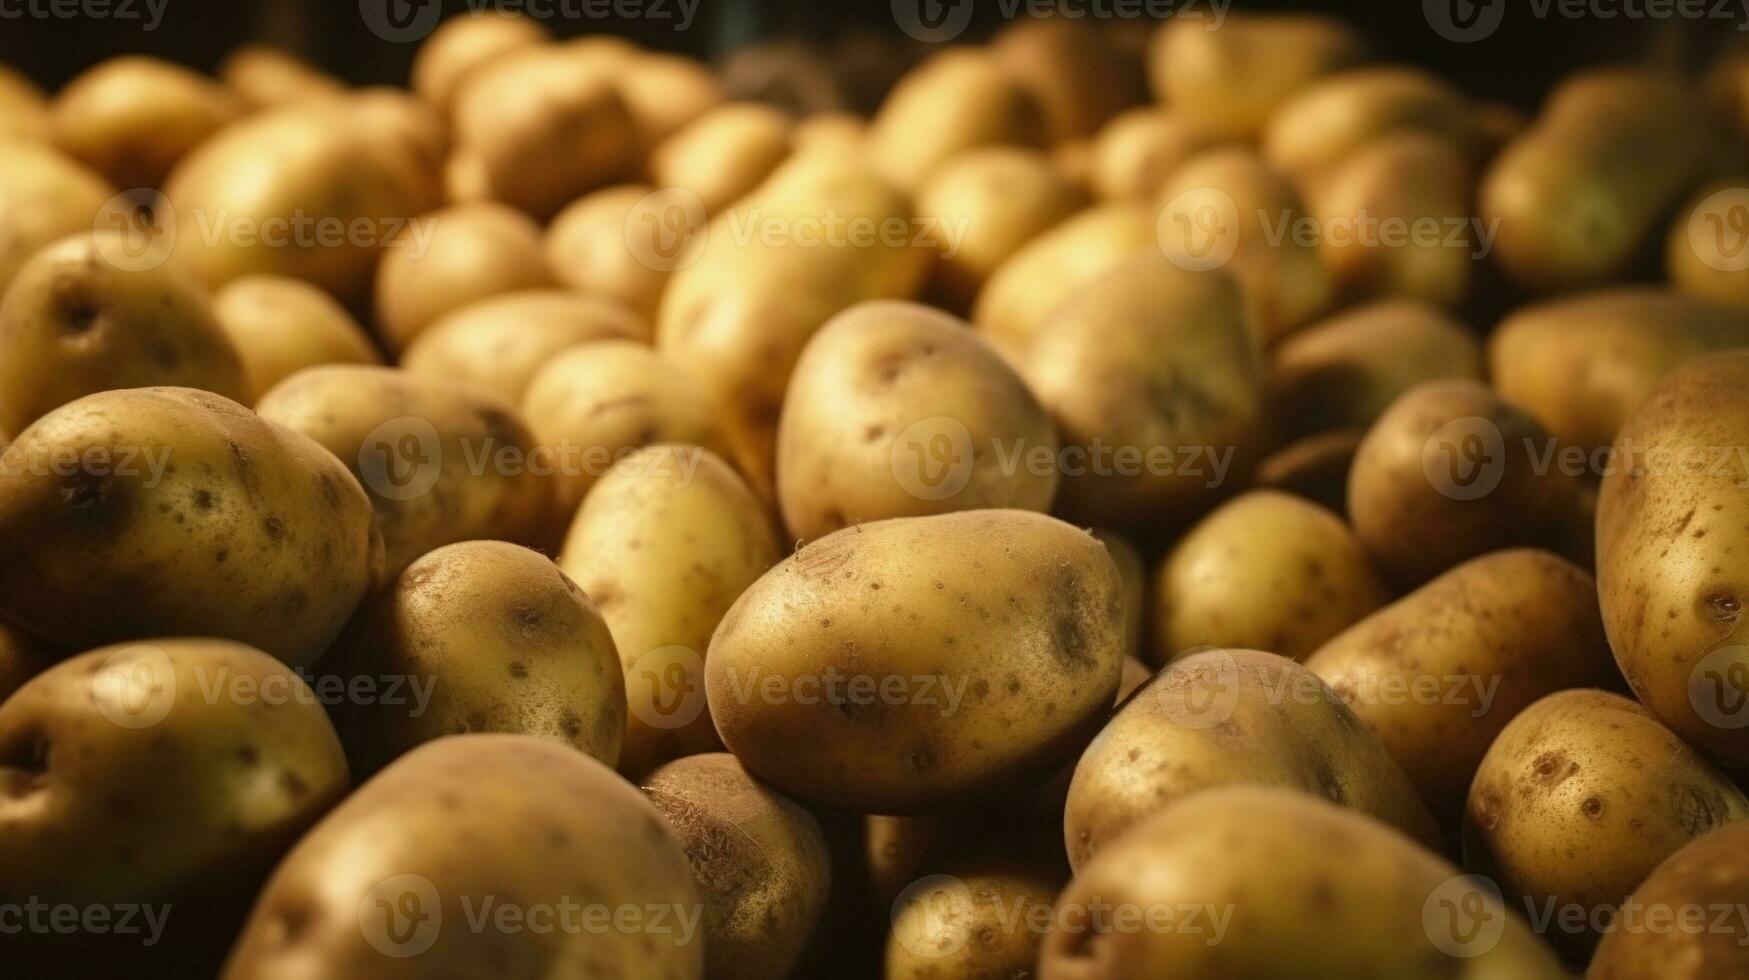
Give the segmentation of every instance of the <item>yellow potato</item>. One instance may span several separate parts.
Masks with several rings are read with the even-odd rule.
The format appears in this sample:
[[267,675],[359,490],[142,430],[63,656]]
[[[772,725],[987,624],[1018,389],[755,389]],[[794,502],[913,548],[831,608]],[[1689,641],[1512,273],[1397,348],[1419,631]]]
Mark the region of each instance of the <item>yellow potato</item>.
[[1042,112],[1048,141],[1055,144],[1092,135],[1125,106],[1140,99],[1140,92],[1130,92],[1109,38],[1089,23],[1064,17],[1017,19],[997,35],[990,48],[1006,70],[1034,97]]
[[93,229],[126,231],[133,227],[131,213],[124,228],[96,224],[101,216],[108,217],[113,188],[100,176],[48,146],[25,141],[0,139],[0,296],[17,273],[41,248],[75,233],[90,233]]
[[1248,139],[1261,135],[1273,111],[1317,79],[1358,62],[1364,54],[1360,40],[1335,17],[1289,14],[1285,15],[1232,15],[1217,20],[1207,16],[1173,17],[1157,30],[1149,54],[1149,75],[1157,101],[1229,138]]
[[42,90],[24,76],[8,67],[0,66],[0,137],[45,142],[50,139],[51,125],[49,102]]
[[465,382],[488,391],[513,405],[520,404],[533,378],[553,357],[571,348],[600,340],[648,341],[651,327],[641,317],[615,301],[556,290],[526,290],[480,300],[446,314],[420,333],[403,353],[400,366],[410,374]]
[[892,910],[892,926],[886,940],[883,976],[891,980],[931,980],[938,977],[1032,977],[1054,899],[1063,882],[1058,877],[1033,870],[975,866],[966,869],[953,866],[954,874],[931,874],[912,883],[899,897]]
[[52,131],[55,144],[123,188],[153,188],[161,186],[175,164],[193,148],[245,113],[245,104],[235,93],[213,80],[165,60],[140,54],[107,59],[73,79],[58,94],[52,108]]
[[971,149],[994,145],[1042,146],[1046,138],[1045,112],[1029,90],[1009,75],[995,55],[972,49],[951,49],[935,55],[903,77],[886,98],[874,118],[868,135],[870,155],[881,174],[906,192],[915,192],[932,173],[952,158]]
[[1749,886],[1749,868],[1745,868],[1745,845],[1749,843],[1749,823],[1731,823],[1689,842],[1660,864],[1644,882],[1635,889],[1599,945],[1587,975],[1594,980],[1633,980],[1654,975],[1672,980],[1698,980],[1749,973],[1749,924],[1742,919],[1741,900]]
[[1463,94],[1444,80],[1422,69],[1399,65],[1385,65],[1353,69],[1323,78],[1284,102],[1271,117],[1262,137],[1264,155],[1271,164],[1303,184],[1315,183],[1374,140],[1394,132],[1415,131],[1443,137],[1466,150],[1478,141],[1473,111]]
[[1749,242],[1749,179],[1740,177],[1710,184],[1694,194],[1677,212],[1666,238],[1665,257],[1667,277],[1675,288],[1688,296],[1749,314],[1749,263],[1744,260],[1742,248]]
[[1119,702],[1151,675],[1153,670],[1143,662],[1147,655],[1145,645],[1144,628],[1147,606],[1148,567],[1142,553],[1131,542],[1114,532],[1095,528],[1090,533],[1103,543],[1117,568],[1123,583],[1126,635],[1126,658],[1118,698]]
[[544,25],[528,17],[489,8],[485,11],[446,18],[421,44],[412,64],[411,89],[434,107],[447,113],[452,109],[469,72],[496,56],[516,49],[541,45],[550,39],[550,33]]
[[725,97],[717,79],[708,68],[685,56],[642,52],[615,77],[618,89],[632,115],[641,148],[652,149],[721,103]]
[[787,114],[766,105],[745,102],[718,105],[653,148],[648,164],[651,181],[660,188],[679,188],[697,195],[707,215],[720,211],[761,184],[790,153],[793,122]]
[[1153,201],[1165,181],[1183,161],[1223,141],[1217,132],[1180,114],[1154,107],[1130,109],[1115,117],[1100,130],[1093,145],[1093,186],[1099,197],[1107,201]]
[[540,227],[524,215],[502,205],[484,202],[450,207],[418,218],[388,243],[376,273],[375,305],[377,329],[390,348],[403,351],[420,333],[444,315],[493,296],[552,285],[553,280],[543,258]]
[[246,382],[247,402],[251,404],[284,379],[301,370],[325,364],[378,364],[383,358],[354,318],[327,294],[307,283],[282,277],[262,275],[238,278],[217,291],[212,298],[212,313],[241,356]]
[[631,235],[648,227],[642,222],[655,221],[658,228],[664,213],[656,208],[655,188],[643,185],[626,185],[597,191],[580,198],[559,212],[547,230],[544,242],[547,263],[559,282],[576,292],[616,300],[653,322],[670,269],[633,248]]
[[254,109],[269,109],[316,97],[336,95],[345,89],[340,81],[292,54],[266,45],[247,44],[233,50],[220,62],[218,78]]

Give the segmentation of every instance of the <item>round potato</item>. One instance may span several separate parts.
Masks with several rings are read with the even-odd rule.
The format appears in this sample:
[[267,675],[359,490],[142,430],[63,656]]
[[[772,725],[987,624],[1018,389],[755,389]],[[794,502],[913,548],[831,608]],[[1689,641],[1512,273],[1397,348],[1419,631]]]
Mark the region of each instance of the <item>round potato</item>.
[[367,590],[382,579],[382,540],[373,525],[368,496],[343,464],[315,442],[210,392],[175,388],[143,388],[97,393],[52,411],[23,432],[7,451],[7,466],[0,480],[0,614],[52,644],[74,649],[141,637],[195,634],[239,640],[272,653],[294,666],[309,666],[336,636]]
[[1192,156],[1221,142],[1217,132],[1182,115],[1154,107],[1131,109],[1115,117],[1100,130],[1092,146],[1093,160],[1092,183],[1096,194],[1104,201],[1153,201],[1167,178],[1180,164]]
[[300,371],[271,390],[258,402],[260,416],[309,437],[338,458],[367,489],[386,550],[384,575],[396,576],[417,558],[445,544],[481,538],[532,544],[539,540],[550,514],[552,483],[530,428],[508,403],[461,384],[418,377],[396,369],[358,365],[329,365]]
[[547,231],[543,246],[549,268],[560,283],[581,294],[615,300],[653,322],[669,273],[667,266],[632,248],[632,234],[640,221],[661,217],[653,205],[667,198],[655,197],[656,189],[643,185],[626,185],[593,192],[570,204],[556,216]]
[[[1275,787],[1229,786],[1197,793],[1143,822],[1081,870],[1057,901],[1039,965],[1042,980],[1199,980],[1210,977],[1343,976],[1475,980],[1558,980],[1566,976],[1548,949],[1501,901],[1437,856],[1383,823],[1304,793]],[[1136,917],[1170,913],[1170,928],[1136,927]]]
[[1028,466],[1024,461],[1042,452],[1053,461],[1058,443],[1049,417],[1011,367],[968,326],[928,307],[891,300],[860,304],[834,318],[810,341],[792,376],[778,429],[777,490],[784,521],[794,539],[809,540],[864,521],[991,508],[1048,511],[1057,483],[1056,465]]
[[136,266],[126,261],[127,240],[116,232],[76,235],[48,246],[19,271],[0,306],[0,429],[18,432],[51,410],[86,395],[112,389],[162,385],[205,389],[238,401],[249,397],[241,356],[216,319],[206,293],[172,264]]
[[1658,865],[1690,841],[1730,821],[1749,817],[1749,798],[1635,701],[1599,690],[1568,690],[1547,696],[1519,713],[1491,745],[1468,793],[1463,826],[1465,865],[1491,877],[1510,900],[1553,916],[1550,940],[1581,964],[1599,938],[1600,927]]
[[1215,501],[1233,465],[1247,462],[1261,424],[1264,371],[1256,336],[1237,282],[1223,271],[1186,271],[1157,254],[1132,260],[1093,282],[1047,321],[1032,342],[1023,374],[1055,420],[1063,446],[1058,508],[1073,519],[1118,526],[1161,525],[1188,519]]
[[245,276],[226,285],[212,296],[212,310],[218,324],[234,345],[242,361],[248,404],[253,404],[282,380],[304,369],[329,364],[381,364],[382,357],[356,319],[329,296],[310,284],[280,276]]
[[1231,500],[1200,521],[1162,560],[1152,593],[1155,661],[1163,664],[1181,652],[1200,646],[1237,647],[1265,650],[1299,661],[1339,632],[1385,605],[1391,596],[1364,549],[1341,518],[1298,496],[1258,489]]
[[574,347],[601,340],[648,341],[649,323],[616,301],[556,290],[528,290],[477,301],[445,315],[419,334],[404,352],[400,366],[410,374],[467,382],[513,404],[521,403],[533,378],[555,356]]
[[309,99],[337,95],[344,91],[344,83],[300,58],[285,51],[261,44],[245,44],[231,51],[221,62],[218,71],[219,80],[253,109],[270,109]]
[[1034,975],[1052,904],[1063,881],[1035,870],[975,865],[962,869],[955,863],[952,874],[930,874],[911,883],[894,901],[886,947],[883,976],[891,980],[932,980],[939,977],[1025,977]]
[[1749,888],[1749,869],[1744,861],[1749,841],[1749,823],[1730,823],[1684,845],[1662,863],[1628,898],[1598,947],[1587,974],[1591,980],[1625,980],[1653,976],[1679,980],[1703,980],[1749,973],[1749,925],[1738,915],[1721,919],[1722,910],[1741,910],[1742,897]]
[[245,113],[245,103],[228,88],[200,74],[156,57],[133,55],[107,59],[74,78],[59,92],[53,105],[52,128],[54,143],[122,188],[160,188],[175,164],[196,146]]
[[664,189],[679,188],[696,195],[707,215],[716,213],[760,185],[790,153],[793,121],[786,113],[759,103],[731,103],[715,107],[655,147],[647,164],[652,182]]
[[714,753],[683,758],[664,765],[644,779],[643,790],[662,813],[687,853],[704,910],[702,926],[706,944],[706,973],[722,980],[757,980],[791,975],[819,921],[831,889],[832,876],[827,842],[818,822],[800,806],[753,780],[731,754]]
[[1601,629],[1593,577],[1555,555],[1529,548],[1496,552],[1465,562],[1324,643],[1304,661],[1384,743],[1440,818],[1454,824],[1473,776],[1493,739],[1519,711],[1545,695],[1570,688],[1620,686]]
[[875,116],[868,134],[870,153],[880,173],[902,190],[914,193],[932,173],[954,156],[975,148],[994,145],[1043,146],[1047,137],[1044,111],[1028,89],[1012,77],[993,53],[961,48],[938,53],[898,81]]
[[1016,19],[997,35],[990,49],[1009,73],[1032,95],[1042,111],[1047,141],[1053,144],[1091,136],[1126,105],[1141,100],[1141,93],[1129,89],[1110,39],[1098,28],[1088,22],[1062,17]]
[[[280,865],[257,901],[222,975],[226,980],[306,974],[341,980],[377,980],[388,970],[409,980],[458,976],[538,976],[561,980],[630,977],[697,980],[703,976],[703,938],[697,934],[701,909],[685,854],[653,805],[605,766],[580,752],[530,735],[480,734],[445,738],[413,750],[361,788],[303,838]],[[486,914],[485,928],[468,928]]]
[[[1263,153],[1270,163],[1305,186],[1318,182],[1364,146],[1388,134],[1408,130],[1441,136],[1466,149],[1477,140],[1475,116],[1465,96],[1446,81],[1422,69],[1399,65],[1381,65],[1355,69],[1324,77],[1284,102],[1270,118],[1262,136]],[[1454,217],[1469,212],[1467,206],[1451,213]]]
[[115,191],[100,175],[45,145],[19,140],[0,139],[0,254],[0,296],[18,272],[40,249],[76,233],[90,233]]
[[378,331],[393,350],[404,350],[426,327],[447,314],[493,296],[549,286],[553,281],[544,261],[540,228],[526,216],[501,205],[487,202],[454,206],[417,219],[388,244],[376,273],[375,308]]
[[1120,677],[1125,638],[1122,582],[1102,543],[1053,518],[1019,511],[973,511],[877,522],[840,531],[803,547],[744,592],[719,625],[704,664],[711,714],[725,743],[753,774],[803,799],[867,812],[896,813],[934,811],[1050,773],[1080,747],[1110,708]]
[[1261,135],[1275,110],[1318,78],[1357,63],[1364,53],[1360,40],[1337,19],[1323,16],[1289,14],[1285,15],[1233,15],[1213,25],[1204,17],[1173,17],[1158,29],[1149,52],[1149,76],[1157,101],[1228,138],[1249,139]]
[[412,64],[411,87],[416,94],[441,111],[449,112],[453,107],[464,78],[471,70],[500,54],[519,48],[541,45],[550,39],[550,32],[539,21],[492,7],[482,12],[449,17],[437,26],[420,46]]

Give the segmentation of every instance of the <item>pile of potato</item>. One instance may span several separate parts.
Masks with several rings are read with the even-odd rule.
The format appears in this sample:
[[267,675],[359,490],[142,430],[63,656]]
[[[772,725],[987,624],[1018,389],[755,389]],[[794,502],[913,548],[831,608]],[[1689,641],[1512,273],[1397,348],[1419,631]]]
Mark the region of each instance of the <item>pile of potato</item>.
[[751,95],[786,87],[749,56],[724,71],[599,35],[559,41],[538,20],[463,14],[421,42],[409,89],[357,89],[269,48],[238,50],[213,79],[146,55],[102,62],[52,96],[0,73],[0,972],[10,977],[443,978],[1491,978],[1749,977],[1749,564],[1749,50],[1704,69],[1607,64],[1563,80],[1534,115],[1474,99],[1419,67],[1379,62],[1353,30],[1327,17],[1235,15],[1149,25],[1058,19],[1013,22],[991,44],[930,47],[873,115],[792,112]]

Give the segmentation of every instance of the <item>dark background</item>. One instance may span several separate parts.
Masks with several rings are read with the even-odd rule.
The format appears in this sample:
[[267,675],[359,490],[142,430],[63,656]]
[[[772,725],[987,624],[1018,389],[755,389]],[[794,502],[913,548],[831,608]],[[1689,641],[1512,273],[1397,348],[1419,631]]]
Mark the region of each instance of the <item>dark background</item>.
[[[102,58],[133,52],[153,54],[211,71],[228,50],[251,40],[267,41],[289,49],[352,82],[405,83],[416,45],[385,42],[364,27],[357,0],[165,0],[163,21],[155,31],[142,31],[139,21],[3,16],[49,0],[0,0],[0,58],[53,88]],[[1427,25],[1420,0],[1379,0],[1326,3],[1235,0],[1234,9],[1320,10],[1340,15],[1366,36],[1384,58],[1417,63],[1457,80],[1467,91],[1531,107],[1556,77],[1579,66],[1600,61],[1651,57],[1697,70],[1719,45],[1749,43],[1749,35],[1739,33],[1745,0],[1704,0],[1731,10],[1736,21],[1671,19],[1664,21],[1530,16],[1530,0],[1493,0],[1511,5],[1501,30],[1483,41],[1467,45],[1444,40]],[[781,36],[835,42],[860,32],[901,40],[888,0],[700,0],[696,20],[688,31],[674,31],[670,20],[605,18],[545,23],[560,36],[611,31],[651,46],[710,58],[754,40]],[[974,23],[965,40],[984,39],[1003,25],[1001,0],[960,0],[973,3]],[[434,0],[457,13],[491,0]],[[103,0],[134,5],[143,13],[144,0]],[[1612,5],[1646,0],[1601,0]]]

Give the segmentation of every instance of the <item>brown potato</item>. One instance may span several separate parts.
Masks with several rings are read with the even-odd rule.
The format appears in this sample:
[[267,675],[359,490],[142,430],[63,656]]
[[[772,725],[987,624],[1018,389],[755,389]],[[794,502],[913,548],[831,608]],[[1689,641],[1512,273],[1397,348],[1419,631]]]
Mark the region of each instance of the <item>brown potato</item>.
[[40,88],[23,75],[8,67],[0,66],[0,138],[15,138],[34,141],[49,141],[51,132],[51,119],[48,99]]
[[679,188],[698,196],[707,215],[717,213],[761,184],[790,153],[793,121],[787,114],[766,105],[744,102],[718,105],[654,147],[648,163],[651,181],[660,188]]
[[1302,438],[1278,450],[1258,463],[1254,477],[1256,486],[1294,494],[1311,501],[1336,514],[1346,517],[1348,479],[1354,457],[1364,436],[1364,431],[1359,429],[1335,429]]
[[1591,980],[1626,980],[1654,976],[1678,980],[1701,980],[1749,974],[1749,925],[1741,917],[1742,897],[1749,889],[1749,868],[1745,867],[1746,846],[1749,842],[1749,823],[1730,823],[1684,845],[1662,863],[1632,893],[1598,947],[1587,974]]
[[394,351],[404,350],[420,333],[444,315],[493,296],[552,285],[553,280],[543,257],[540,227],[523,214],[501,205],[484,202],[455,206],[419,217],[388,243],[376,273],[375,306],[378,333]]
[[494,9],[446,18],[421,44],[412,64],[411,89],[433,106],[446,113],[452,109],[468,73],[494,57],[515,49],[540,45],[550,39],[550,33],[544,25],[531,18]]
[[641,148],[652,149],[724,101],[725,97],[717,78],[704,66],[685,56],[651,52],[639,52],[638,56],[615,75],[618,89],[632,115]]
[[1183,161],[1223,141],[1217,132],[1180,114],[1154,107],[1130,109],[1115,117],[1100,130],[1093,144],[1092,184],[1097,196],[1106,201],[1153,201],[1166,180]]
[[869,129],[869,151],[879,172],[900,189],[914,193],[933,172],[956,155],[979,147],[995,145],[1042,146],[1046,139],[1044,111],[1030,91],[1006,72],[996,55],[973,49],[950,49],[935,55],[901,79],[884,100]]
[[174,165],[192,149],[244,113],[245,103],[226,87],[206,77],[162,59],[138,54],[108,59],[77,76],[60,91],[53,105],[52,127],[55,144],[123,188],[160,188]]
[[1136,546],[1117,533],[1097,528],[1089,532],[1103,543],[1118,570],[1123,583],[1126,638],[1126,658],[1118,698],[1119,702],[1154,672],[1144,661],[1148,658],[1144,630],[1147,608],[1148,568],[1143,556]]
[[1229,138],[1248,139],[1261,135],[1273,111],[1316,79],[1359,62],[1364,51],[1358,38],[1337,19],[1326,16],[1241,14],[1211,21],[1208,16],[1173,17],[1157,30],[1149,54],[1149,73],[1156,100]]
[[262,275],[240,277],[218,290],[212,298],[212,313],[241,356],[246,381],[247,403],[252,405],[279,382],[305,368],[338,363],[379,364],[382,358],[361,326],[330,296],[308,283],[282,277]]
[[1063,17],[1018,19],[999,33],[990,48],[1006,70],[1027,89],[1042,110],[1047,141],[1054,144],[1091,136],[1127,104],[1140,100],[1140,93],[1128,91],[1110,41],[1098,29],[1084,22]]
[[53,662],[44,644],[18,627],[4,620],[0,620],[0,702],[2,702],[26,682],[46,668]]

